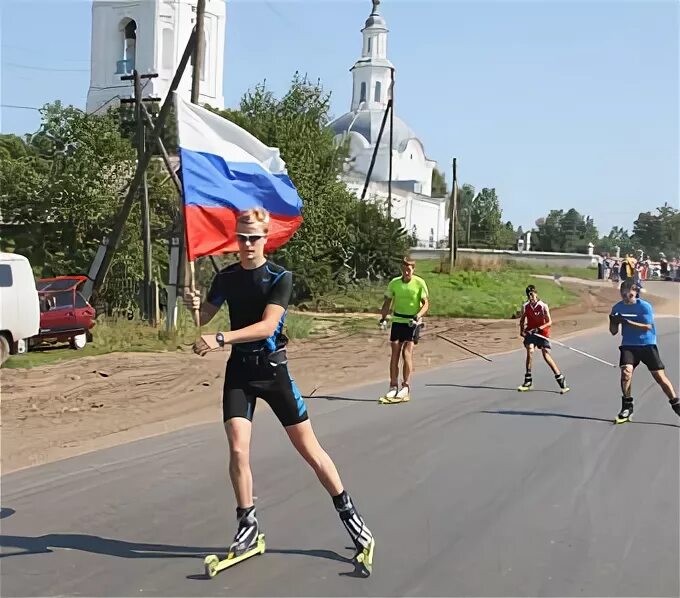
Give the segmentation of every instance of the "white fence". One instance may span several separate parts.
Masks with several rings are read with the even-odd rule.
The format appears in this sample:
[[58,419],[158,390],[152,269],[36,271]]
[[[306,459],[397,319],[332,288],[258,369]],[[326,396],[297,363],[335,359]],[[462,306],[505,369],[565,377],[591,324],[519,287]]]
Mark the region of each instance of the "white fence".
[[[482,261],[487,260],[492,261],[501,260],[521,262],[559,267],[590,267],[597,268],[598,261],[596,257],[585,254],[529,251],[503,250],[459,248],[457,254],[459,258],[469,258]],[[445,248],[438,249],[413,247],[410,251],[411,255],[417,260],[434,259],[438,260],[448,255],[449,249]]]

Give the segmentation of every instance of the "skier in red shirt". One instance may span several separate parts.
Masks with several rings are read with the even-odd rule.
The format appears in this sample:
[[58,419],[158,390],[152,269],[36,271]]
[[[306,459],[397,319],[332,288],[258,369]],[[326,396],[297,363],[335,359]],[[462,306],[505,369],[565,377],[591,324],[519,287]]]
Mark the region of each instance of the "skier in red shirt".
[[548,339],[552,322],[548,305],[539,299],[534,285],[530,285],[526,288],[527,302],[523,305],[520,323],[520,334],[524,339],[524,345],[526,349],[526,371],[523,384],[518,387],[518,391],[528,391],[533,387],[532,372],[533,353],[536,347],[541,349],[544,359],[555,375],[555,379],[560,388],[560,393],[563,394],[569,391],[564,377],[550,353],[551,345]]

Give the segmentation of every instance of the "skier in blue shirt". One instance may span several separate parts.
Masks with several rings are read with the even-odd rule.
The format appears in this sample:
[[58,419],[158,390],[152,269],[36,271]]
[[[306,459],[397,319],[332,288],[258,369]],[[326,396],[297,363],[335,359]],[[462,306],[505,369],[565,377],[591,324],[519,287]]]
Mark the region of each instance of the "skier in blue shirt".
[[637,297],[636,284],[630,279],[623,282],[620,288],[622,300],[614,305],[609,316],[609,330],[612,335],[617,335],[621,326],[622,341],[620,348],[620,357],[622,400],[622,408],[616,419],[616,424],[630,421],[633,411],[633,399],[631,395],[633,371],[642,361],[669,399],[670,405],[679,417],[680,415],[680,402],[670,381],[665,373],[665,368],[658,351],[653,309],[650,303]]

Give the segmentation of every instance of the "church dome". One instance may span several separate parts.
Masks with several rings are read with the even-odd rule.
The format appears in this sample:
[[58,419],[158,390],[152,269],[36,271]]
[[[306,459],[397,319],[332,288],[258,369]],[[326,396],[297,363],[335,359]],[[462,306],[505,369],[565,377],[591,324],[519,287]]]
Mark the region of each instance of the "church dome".
[[[332,121],[328,127],[337,135],[344,135],[352,132],[362,136],[370,147],[374,145],[378,138],[382,121],[384,114],[384,110],[361,110],[357,112],[349,112]],[[402,119],[395,115],[393,141],[394,148],[400,151],[404,149],[411,139],[418,139],[415,134]],[[381,146],[389,145],[390,135],[390,120],[388,115],[381,141]]]
[[381,28],[386,29],[386,21],[381,15],[377,14],[371,14],[367,19],[365,23],[365,29],[372,28]]

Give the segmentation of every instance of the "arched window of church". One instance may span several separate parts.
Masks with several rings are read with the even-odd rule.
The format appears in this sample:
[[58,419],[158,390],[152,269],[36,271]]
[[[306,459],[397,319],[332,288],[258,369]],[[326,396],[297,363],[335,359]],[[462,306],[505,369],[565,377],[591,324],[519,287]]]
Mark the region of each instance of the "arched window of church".
[[122,48],[121,57],[117,63],[116,74],[122,74],[130,73],[135,69],[136,47],[136,31],[137,27],[136,22],[132,19],[125,19],[121,22],[120,29],[122,33]]
[[360,102],[365,102],[366,100],[366,83],[362,81],[360,91]]
[[381,100],[381,82],[377,81],[375,87],[375,94],[374,101],[376,102],[380,102]]
[[367,53],[369,53],[370,55],[372,48],[372,39],[370,36],[367,41]]

